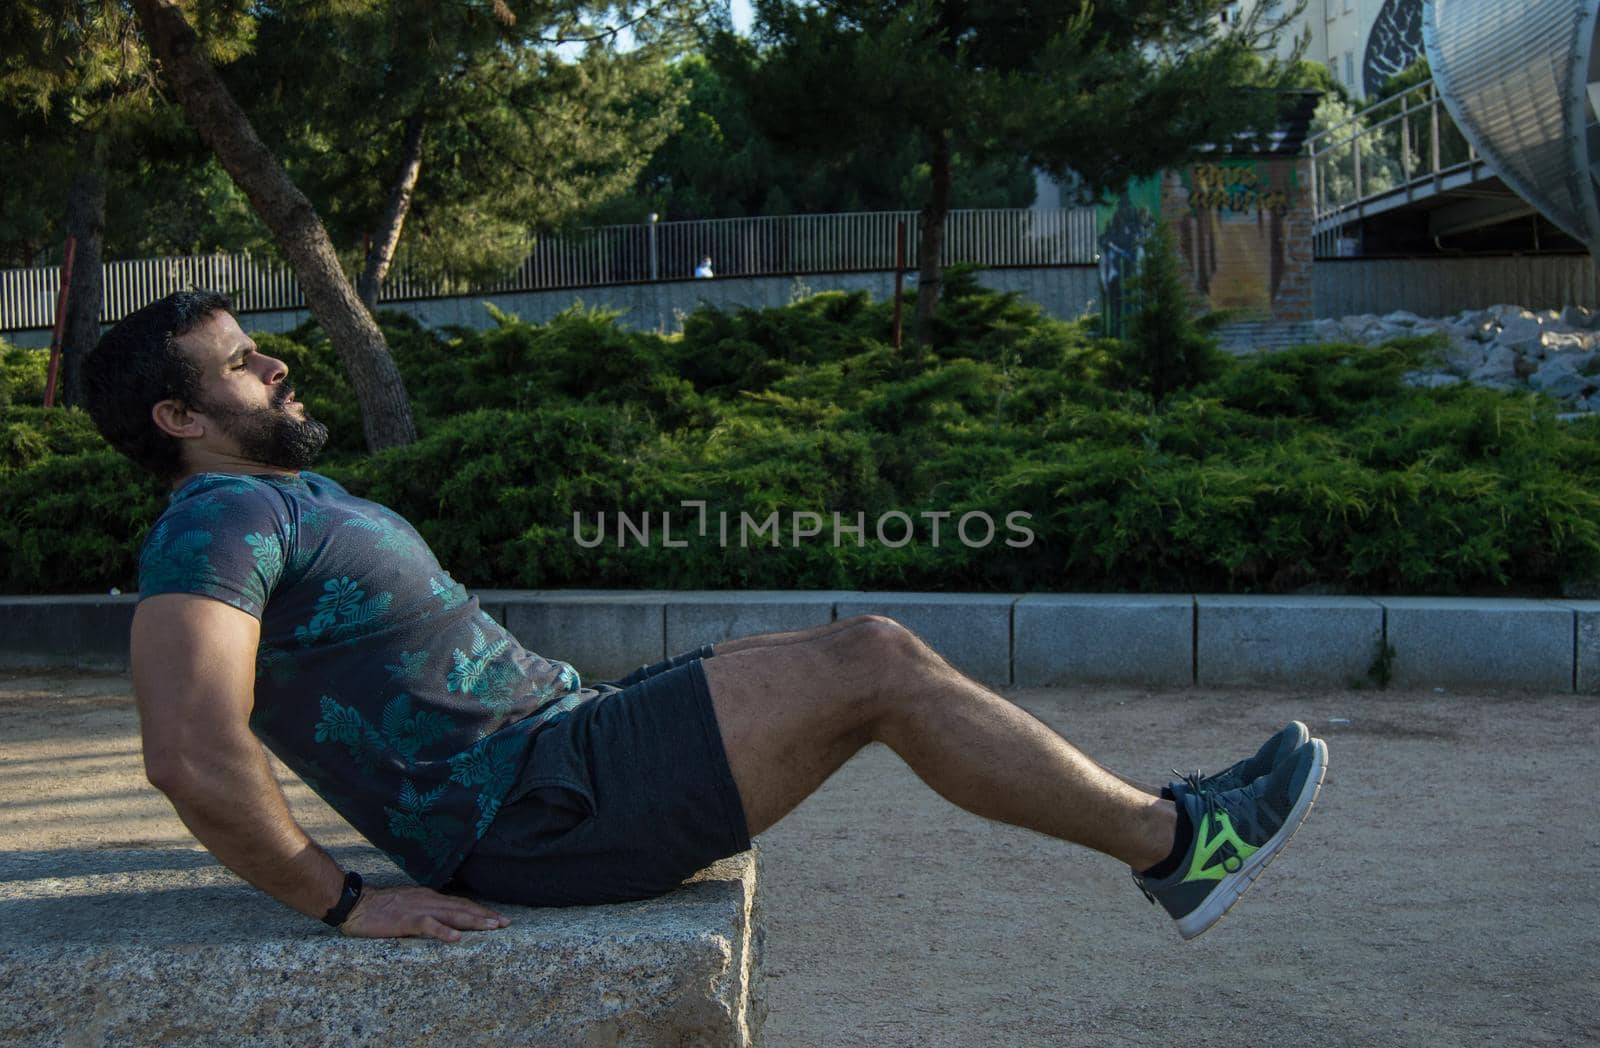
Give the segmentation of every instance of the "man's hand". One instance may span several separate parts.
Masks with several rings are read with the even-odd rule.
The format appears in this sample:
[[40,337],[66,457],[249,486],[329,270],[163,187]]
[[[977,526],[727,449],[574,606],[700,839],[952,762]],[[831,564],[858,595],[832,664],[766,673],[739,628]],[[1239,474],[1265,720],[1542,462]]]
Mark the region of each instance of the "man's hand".
[[511,922],[505,916],[468,900],[420,887],[366,889],[339,931],[353,937],[374,938],[421,936],[454,943],[460,939],[460,930],[489,930],[503,928]]

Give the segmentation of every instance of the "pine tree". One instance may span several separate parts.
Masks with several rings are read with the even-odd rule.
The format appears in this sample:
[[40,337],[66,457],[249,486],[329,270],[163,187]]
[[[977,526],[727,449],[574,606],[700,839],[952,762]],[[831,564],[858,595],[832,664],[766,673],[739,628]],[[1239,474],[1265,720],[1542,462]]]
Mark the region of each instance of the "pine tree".
[[1170,228],[1165,221],[1159,221],[1146,241],[1140,267],[1132,283],[1133,308],[1126,339],[1122,344],[1122,360],[1125,372],[1134,386],[1147,392],[1158,407],[1171,392],[1193,387],[1216,376],[1224,361],[1214,339],[1202,331],[1196,319],[1198,301],[1183,278],[1182,263]]

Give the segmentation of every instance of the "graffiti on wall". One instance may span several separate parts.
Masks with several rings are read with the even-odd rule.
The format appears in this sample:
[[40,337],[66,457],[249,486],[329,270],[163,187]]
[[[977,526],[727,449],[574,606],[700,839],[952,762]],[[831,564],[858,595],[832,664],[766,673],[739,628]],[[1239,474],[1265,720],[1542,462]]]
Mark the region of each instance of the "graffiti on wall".
[[1246,157],[1199,163],[1179,173],[1170,189],[1175,198],[1168,216],[1176,214],[1175,230],[1196,290],[1213,310],[1232,310],[1242,317],[1270,318],[1287,272],[1287,215],[1299,183],[1293,164]]
[[1276,305],[1288,277],[1290,216],[1300,185],[1294,159],[1229,156],[1151,178],[1131,180],[1119,194],[1102,202],[1096,209],[1103,326],[1108,335],[1121,335],[1133,303],[1129,285],[1142,263],[1145,242],[1160,216],[1171,226],[1191,287],[1210,310],[1229,310],[1239,319],[1275,319]]
[[1161,213],[1161,180],[1157,178],[1132,179],[1114,199],[1097,205],[1097,232],[1098,264],[1102,295],[1102,327],[1105,334],[1116,337],[1123,334],[1124,320],[1132,304],[1128,286],[1142,263],[1144,242],[1154,228],[1157,216]]

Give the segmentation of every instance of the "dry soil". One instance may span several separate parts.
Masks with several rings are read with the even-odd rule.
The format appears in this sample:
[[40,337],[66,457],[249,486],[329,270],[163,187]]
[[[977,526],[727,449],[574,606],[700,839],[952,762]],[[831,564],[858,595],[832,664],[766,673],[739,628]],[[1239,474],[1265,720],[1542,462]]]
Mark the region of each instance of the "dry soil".
[[[1292,716],[1305,720],[1330,746],[1330,767],[1320,802],[1295,840],[1221,925],[1187,944],[1113,861],[1026,831],[988,823],[948,806],[881,747],[862,753],[795,813],[761,838],[768,974],[767,1043],[774,1046],[923,1045],[1582,1044],[1600,1039],[1600,997],[1594,989],[1600,934],[1600,840],[1594,791],[1600,776],[1600,700],[1568,695],[1501,696],[1380,692],[1254,692],[1049,689],[1006,693],[1108,766],[1163,782],[1172,768],[1213,770],[1243,755]],[[136,720],[124,678],[82,674],[0,675],[0,849],[195,847],[163,799],[143,783]],[[280,767],[296,816],[325,844],[350,843],[353,832]]]

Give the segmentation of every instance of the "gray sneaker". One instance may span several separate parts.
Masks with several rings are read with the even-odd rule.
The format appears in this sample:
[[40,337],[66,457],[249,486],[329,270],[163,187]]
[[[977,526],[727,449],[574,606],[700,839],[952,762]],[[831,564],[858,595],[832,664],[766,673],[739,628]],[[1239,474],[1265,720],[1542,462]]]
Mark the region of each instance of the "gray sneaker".
[[1267,740],[1255,754],[1238,762],[1221,772],[1200,779],[1200,784],[1218,793],[1246,786],[1270,772],[1281,762],[1311,738],[1309,731],[1302,722],[1295,719]]
[[1177,922],[1179,933],[1186,940],[1194,938],[1216,923],[1249,887],[1269,861],[1288,843],[1310,810],[1320,790],[1327,764],[1327,747],[1321,739],[1312,739],[1292,752],[1269,773],[1242,787],[1218,792],[1194,775],[1170,784],[1176,802],[1187,815],[1194,831],[1189,849],[1177,869],[1164,879],[1144,879],[1135,871],[1134,880],[1150,901],[1160,903]]

